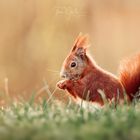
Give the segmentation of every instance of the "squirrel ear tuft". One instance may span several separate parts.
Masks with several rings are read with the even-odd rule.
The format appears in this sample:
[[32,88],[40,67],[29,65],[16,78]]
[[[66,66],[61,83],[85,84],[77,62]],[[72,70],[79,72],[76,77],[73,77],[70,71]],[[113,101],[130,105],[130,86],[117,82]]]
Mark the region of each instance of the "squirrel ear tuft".
[[79,49],[77,48],[83,48],[85,50],[90,46],[89,41],[89,35],[88,34],[84,35],[83,36],[81,32],[76,39],[74,45],[72,49],[72,53],[73,52],[77,50]]
[[77,44],[82,36],[82,32],[80,32],[75,41],[73,47],[71,51],[74,52],[76,50],[77,46]]
[[76,46],[79,48],[87,49],[89,46],[89,35],[87,34],[85,35],[84,35],[81,37],[80,37],[79,41],[78,41]]

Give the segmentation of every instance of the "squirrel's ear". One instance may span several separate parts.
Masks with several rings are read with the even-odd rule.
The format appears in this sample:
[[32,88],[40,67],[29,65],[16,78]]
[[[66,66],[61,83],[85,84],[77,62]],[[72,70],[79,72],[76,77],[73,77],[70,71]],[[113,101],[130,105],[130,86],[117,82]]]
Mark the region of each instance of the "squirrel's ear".
[[72,50],[73,53],[81,57],[84,57],[86,55],[86,51],[89,46],[90,46],[89,41],[89,35],[88,34],[84,35],[79,34],[81,35],[78,37],[76,42]]
[[85,49],[81,47],[80,47],[76,49],[75,54],[77,56],[83,59],[85,58],[86,54],[86,49]]
[[82,36],[82,32],[80,32],[74,43],[73,47],[71,51],[72,52],[74,52],[76,50],[77,46],[77,44]]
[[82,49],[86,51],[89,46],[90,46],[89,41],[89,35],[88,34],[84,35],[83,36],[81,32],[76,39],[73,47],[71,51],[74,52],[78,51],[78,49],[79,47],[81,51]]
[[79,48],[83,47],[81,48],[86,49],[90,46],[89,41],[89,35],[87,34],[85,35],[84,35],[81,37],[80,37],[79,41],[78,41],[76,46]]

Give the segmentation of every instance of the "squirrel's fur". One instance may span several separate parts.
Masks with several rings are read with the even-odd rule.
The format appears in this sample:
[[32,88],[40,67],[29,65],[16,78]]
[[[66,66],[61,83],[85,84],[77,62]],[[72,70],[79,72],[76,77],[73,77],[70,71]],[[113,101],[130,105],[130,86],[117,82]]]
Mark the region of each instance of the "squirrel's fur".
[[79,98],[93,102],[98,103],[101,105],[105,105],[101,95],[99,91],[102,90],[107,100],[110,101],[114,100],[116,104],[119,102],[124,100],[124,93],[126,92],[127,97],[128,101],[132,101],[134,97],[139,89],[140,85],[140,54],[138,54],[131,58],[124,60],[120,66],[120,74],[118,78],[112,74],[106,71],[99,67],[91,57],[87,53],[87,49],[89,45],[89,42],[88,35],[84,35],[80,34],[77,38],[74,44],[70,53],[65,60],[62,66],[61,75],[65,80],[58,82],[57,86],[61,89],[65,90],[66,89],[75,99],[79,97]]

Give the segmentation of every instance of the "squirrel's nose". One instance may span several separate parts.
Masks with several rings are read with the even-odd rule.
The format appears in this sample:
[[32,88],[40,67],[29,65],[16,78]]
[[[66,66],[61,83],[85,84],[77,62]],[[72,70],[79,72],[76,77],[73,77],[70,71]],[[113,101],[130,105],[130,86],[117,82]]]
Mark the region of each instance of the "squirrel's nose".
[[62,78],[66,78],[67,74],[64,72],[62,73],[61,71],[60,76]]
[[62,77],[60,78],[66,78],[66,74],[59,75]]
[[66,78],[66,75],[61,75],[61,78]]

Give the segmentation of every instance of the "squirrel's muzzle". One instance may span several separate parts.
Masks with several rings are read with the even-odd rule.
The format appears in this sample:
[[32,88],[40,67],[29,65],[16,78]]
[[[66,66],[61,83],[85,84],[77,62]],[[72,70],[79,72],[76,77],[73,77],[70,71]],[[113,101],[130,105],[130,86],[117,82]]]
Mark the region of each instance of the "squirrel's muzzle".
[[67,73],[63,71],[60,72],[60,77],[65,79],[66,77],[67,79]]

